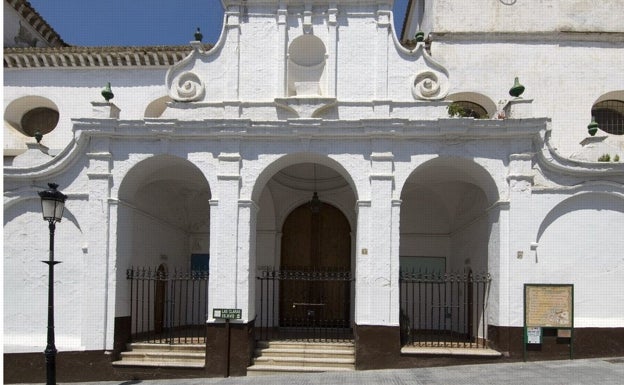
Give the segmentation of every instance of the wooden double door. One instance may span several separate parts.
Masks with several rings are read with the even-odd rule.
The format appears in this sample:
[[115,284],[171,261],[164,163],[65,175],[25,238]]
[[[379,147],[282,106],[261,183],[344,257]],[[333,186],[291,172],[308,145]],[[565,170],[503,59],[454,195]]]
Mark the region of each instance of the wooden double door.
[[281,254],[281,271],[284,273],[280,281],[280,326],[291,327],[309,327],[346,328],[350,327],[351,271],[351,232],[348,220],[340,210],[330,204],[322,203],[319,212],[313,212],[307,203],[293,210],[284,223],[282,231]]

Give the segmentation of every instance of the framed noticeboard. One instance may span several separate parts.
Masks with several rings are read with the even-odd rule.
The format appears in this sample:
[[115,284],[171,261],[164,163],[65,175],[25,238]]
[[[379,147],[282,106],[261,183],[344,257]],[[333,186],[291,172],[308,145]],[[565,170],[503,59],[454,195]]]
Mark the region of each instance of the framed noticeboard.
[[572,284],[524,284],[524,357],[526,361],[526,344],[542,344],[542,329],[546,328],[553,329],[557,329],[557,335],[569,335],[570,341],[570,358],[573,357],[574,300],[574,288]]

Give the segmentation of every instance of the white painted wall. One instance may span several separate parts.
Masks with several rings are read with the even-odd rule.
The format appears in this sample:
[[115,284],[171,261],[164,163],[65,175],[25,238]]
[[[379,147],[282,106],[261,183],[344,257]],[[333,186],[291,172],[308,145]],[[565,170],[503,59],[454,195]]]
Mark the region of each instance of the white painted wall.
[[[164,68],[118,69],[11,69],[5,71],[4,107],[27,95],[39,95],[56,103],[62,116],[58,128],[43,140],[58,156],[48,163],[19,168],[5,166],[5,341],[19,341],[25,334],[37,336],[16,350],[40,351],[46,314],[35,314],[45,301],[45,265],[26,269],[24,263],[39,264],[47,244],[37,248],[30,241],[46,231],[33,202],[11,206],[13,197],[32,197],[44,182],[54,180],[76,199],[72,211],[80,228],[65,221],[58,226],[59,284],[59,306],[70,310],[58,322],[59,346],[72,350],[112,348],[113,317],[128,315],[125,270],[131,263],[187,267],[198,235],[201,251],[211,253],[210,307],[240,307],[245,323],[255,317],[257,266],[276,266],[279,261],[280,228],[289,210],[310,199],[310,190],[288,191],[270,180],[276,172],[297,163],[315,163],[334,169],[348,184],[347,188],[325,192],[324,199],[342,209],[352,225],[355,278],[354,318],[359,324],[396,326],[399,322],[398,281],[399,255],[451,256],[451,269],[470,264],[475,272],[487,266],[493,277],[488,321],[499,326],[521,326],[522,284],[537,281],[573,281],[578,294],[577,326],[623,327],[623,309],[607,305],[621,301],[622,265],[617,252],[624,247],[612,231],[623,223],[620,195],[624,194],[624,171],[621,166],[574,162],[560,156],[580,150],[592,103],[606,92],[624,89],[624,75],[612,70],[623,66],[622,44],[616,41],[584,42],[549,37],[529,43],[488,34],[473,40],[450,37],[434,41],[431,58],[420,47],[411,53],[396,45],[384,12],[367,1],[342,2],[336,11],[315,4],[311,30],[327,48],[326,96],[338,98],[336,104],[313,119],[295,119],[296,113],[274,103],[285,96],[287,44],[304,33],[301,16],[303,0],[288,9],[289,15],[275,16],[277,6],[252,0],[245,19],[233,12],[219,44],[206,55],[198,51],[166,74]],[[196,232],[177,229],[125,204],[120,188],[134,166],[156,154],[168,154],[191,162],[210,185],[210,223]],[[520,119],[493,120],[447,119],[446,102],[416,99],[412,85],[421,71],[433,72],[446,93],[475,92],[495,103],[506,96],[515,75],[526,86],[532,112]],[[208,90],[194,102],[172,102],[160,119],[143,119],[148,104],[176,90],[172,78],[191,70]],[[96,118],[90,101],[101,100],[100,89],[110,80],[121,119]],[[280,101],[295,108],[317,108],[330,100],[293,98]],[[81,303],[69,299],[93,286],[97,288]],[[111,274],[96,283],[87,266]],[[597,193],[572,200],[549,214],[560,203],[574,195]],[[529,248],[531,242],[539,242],[537,264]],[[40,271],[25,282],[19,281],[24,271]],[[465,184],[478,186],[483,195],[471,195]],[[36,302],[25,311],[21,305],[28,298]],[[85,257],[82,237],[92,242]],[[106,321],[93,327],[94,314]],[[410,191],[410,177],[414,172],[416,189]],[[165,171],[168,160],[151,171]],[[461,217],[456,210],[475,206]],[[447,190],[428,188],[447,183]],[[521,153],[523,160],[509,158]]]
[[489,33],[502,32],[516,33],[520,31],[525,33],[546,32],[624,32],[619,13],[613,11],[621,9],[622,3],[618,0],[609,0],[597,2],[578,0],[537,0],[533,1],[509,0],[425,0],[425,3],[431,3],[431,11],[425,15],[432,28],[426,32],[434,31],[439,33],[454,32],[485,32]]
[[[4,314],[4,353],[39,351],[45,350],[47,338],[48,282],[48,266],[40,261],[49,261],[49,236],[48,223],[41,218],[41,205],[38,197],[18,202],[4,210],[4,283],[5,293],[3,310]],[[62,261],[54,267],[54,292],[56,346],[59,351],[84,350],[90,343],[82,339],[83,330],[81,321],[85,308],[82,300],[88,287],[83,278],[84,271],[90,267],[88,255],[83,252],[84,236],[73,212],[66,208],[64,220],[56,224],[55,239],[55,261]]]

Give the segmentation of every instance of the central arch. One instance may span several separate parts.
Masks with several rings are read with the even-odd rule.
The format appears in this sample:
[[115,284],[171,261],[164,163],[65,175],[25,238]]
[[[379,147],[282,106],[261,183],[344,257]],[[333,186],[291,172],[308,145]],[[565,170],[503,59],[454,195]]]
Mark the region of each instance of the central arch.
[[351,253],[350,228],[348,220],[340,210],[329,204],[321,203],[318,211],[314,210],[310,204],[303,204],[291,212],[284,222],[282,230],[281,256],[280,264],[283,271],[299,271],[303,275],[308,274],[307,279],[299,280],[285,280],[280,283],[280,326],[294,326],[301,327],[326,326],[348,328],[350,321],[349,313],[350,307],[350,285],[340,280],[333,280],[323,276],[323,273],[351,272]]
[[[297,153],[282,157],[267,165],[258,177],[252,194],[259,207],[256,223],[256,265],[258,277],[255,291],[256,313],[256,338],[260,340],[283,339],[352,339],[352,324],[354,308],[354,286],[355,247],[357,215],[355,210],[358,194],[352,177],[339,162],[327,156],[309,153]],[[317,202],[318,212],[311,211],[310,203]]]

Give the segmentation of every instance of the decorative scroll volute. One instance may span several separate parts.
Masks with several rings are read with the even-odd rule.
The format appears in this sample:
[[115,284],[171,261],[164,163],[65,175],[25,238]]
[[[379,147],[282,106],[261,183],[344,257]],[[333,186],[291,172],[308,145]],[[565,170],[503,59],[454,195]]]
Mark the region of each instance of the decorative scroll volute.
[[440,100],[445,98],[448,93],[448,79],[445,74],[430,70],[424,70],[413,76],[412,87],[412,94],[415,99],[428,100]]
[[188,71],[177,75],[173,80],[169,92],[172,99],[177,101],[186,102],[197,101],[203,99],[205,92],[205,86],[197,74]]

